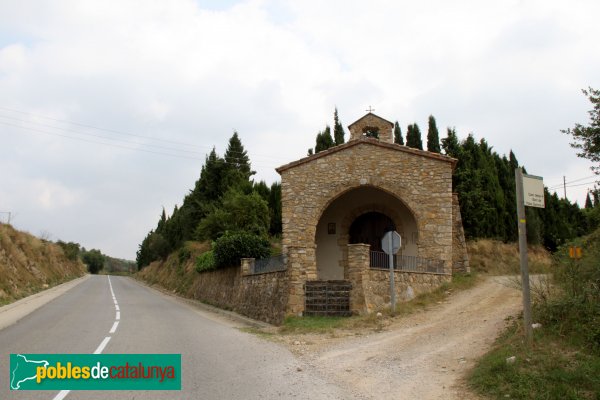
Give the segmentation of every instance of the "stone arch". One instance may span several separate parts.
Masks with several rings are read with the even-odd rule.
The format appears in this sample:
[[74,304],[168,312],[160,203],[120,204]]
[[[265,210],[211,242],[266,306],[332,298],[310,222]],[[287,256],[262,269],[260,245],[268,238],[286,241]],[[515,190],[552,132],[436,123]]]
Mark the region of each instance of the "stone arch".
[[[382,214],[391,219],[397,230],[405,239],[412,238],[412,232],[418,232],[417,217],[405,203],[393,193],[383,188],[370,185],[362,185],[346,188],[336,196],[330,199],[323,208],[315,225],[314,240],[316,251],[316,269],[319,279],[347,279],[347,269],[349,234],[351,224],[362,215],[373,212]],[[418,242],[411,245],[403,247],[410,250],[411,255],[418,255]]]
[[[335,201],[346,194],[359,188],[370,187],[386,193],[396,198],[402,205],[408,209],[415,219],[418,226],[419,222],[419,217],[410,203],[394,191],[388,189],[387,187],[392,186],[388,182],[377,178],[370,178],[369,181],[363,180],[359,182],[353,181],[346,181],[339,183],[331,188],[328,192],[322,194],[321,198],[328,199],[319,206],[315,207],[316,212],[315,219],[318,222],[327,208]],[[395,186],[398,186],[397,182]]]

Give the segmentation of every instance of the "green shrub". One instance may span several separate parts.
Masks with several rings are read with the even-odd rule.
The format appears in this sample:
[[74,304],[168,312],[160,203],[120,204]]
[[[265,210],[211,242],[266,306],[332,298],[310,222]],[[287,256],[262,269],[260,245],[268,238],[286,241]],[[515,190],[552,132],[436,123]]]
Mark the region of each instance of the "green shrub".
[[195,267],[197,272],[201,272],[215,269],[216,265],[214,257],[214,252],[211,250],[202,254],[196,258],[196,265]]
[[195,231],[195,235],[197,239],[202,240],[210,239],[215,240],[221,236],[226,232],[249,232],[259,235],[267,235],[270,224],[268,203],[257,193],[244,194],[235,190],[229,190],[223,197],[222,203],[218,206],[211,207],[209,212],[206,216],[198,225]]
[[186,262],[191,257],[191,253],[190,250],[185,247],[183,247],[179,249],[178,254],[179,263],[182,264]]
[[[555,285],[561,289],[556,295],[544,302],[536,304],[537,316],[540,322],[556,335],[567,339],[574,345],[585,347],[600,356],[600,229],[585,237],[580,238],[558,249],[555,255],[554,275]],[[569,247],[574,245],[579,246],[583,249],[583,257],[579,260],[573,260],[569,258]]]
[[80,245],[72,242],[66,243],[60,240],[56,242],[63,250],[64,253],[67,259],[74,261],[78,258],[80,251]]
[[270,256],[270,242],[265,237],[250,233],[244,232],[227,233],[220,238],[216,240],[214,247],[214,257],[217,267],[239,266],[241,258],[254,258],[258,259],[265,258]]

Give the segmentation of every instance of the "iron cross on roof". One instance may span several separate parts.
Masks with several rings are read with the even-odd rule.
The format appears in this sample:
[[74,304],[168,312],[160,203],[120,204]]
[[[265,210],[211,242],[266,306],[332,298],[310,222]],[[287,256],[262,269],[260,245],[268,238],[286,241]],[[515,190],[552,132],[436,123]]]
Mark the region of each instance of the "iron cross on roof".
[[375,109],[373,109],[369,104],[369,107],[366,111],[370,113],[373,111],[375,111]]

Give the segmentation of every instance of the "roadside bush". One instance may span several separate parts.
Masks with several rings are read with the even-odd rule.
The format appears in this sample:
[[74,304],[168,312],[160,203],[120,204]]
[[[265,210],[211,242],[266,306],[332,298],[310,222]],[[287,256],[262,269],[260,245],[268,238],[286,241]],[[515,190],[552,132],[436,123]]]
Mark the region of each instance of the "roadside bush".
[[191,257],[191,253],[190,250],[185,247],[183,247],[179,249],[178,254],[179,264],[182,264],[186,262]]
[[[536,305],[536,309],[539,321],[555,334],[560,337],[566,337],[573,344],[587,348],[596,354],[600,354],[600,230],[597,230],[590,235],[575,241],[558,249],[556,255],[554,279],[555,283],[560,289],[559,295],[553,297]],[[569,246],[580,246],[583,250],[583,257],[579,260],[573,260],[568,257]]]
[[222,204],[212,207],[207,215],[198,225],[195,231],[195,235],[197,239],[202,240],[210,239],[215,240],[227,232],[250,232],[257,235],[265,235],[268,233],[270,224],[268,203],[257,193],[254,192],[247,194],[234,190],[230,190],[223,197]]
[[201,272],[215,269],[216,265],[214,256],[214,252],[211,250],[202,254],[196,258],[195,268],[197,272]]
[[241,258],[254,258],[258,259],[265,258],[270,256],[270,243],[267,238],[255,234],[244,232],[227,233],[215,241],[214,249],[214,258],[217,267],[235,266],[239,266]]
[[80,252],[80,245],[76,243],[72,242],[70,242],[66,243],[58,239],[57,244],[58,245],[62,248],[65,255],[69,260],[73,261],[77,260],[78,257]]
[[92,248],[92,250],[85,252],[82,257],[83,262],[87,265],[88,271],[92,274],[97,274],[103,267],[105,259],[104,255],[98,250]]

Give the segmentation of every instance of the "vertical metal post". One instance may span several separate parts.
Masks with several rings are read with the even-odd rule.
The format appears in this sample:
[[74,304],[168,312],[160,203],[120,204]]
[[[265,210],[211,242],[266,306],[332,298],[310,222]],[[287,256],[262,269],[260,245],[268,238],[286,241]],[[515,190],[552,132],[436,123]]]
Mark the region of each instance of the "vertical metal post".
[[395,314],[395,308],[396,304],[395,295],[395,284],[394,279],[395,281],[394,270],[394,263],[393,256],[394,258],[393,247],[393,236],[390,231],[388,242],[388,255],[389,259],[390,277],[390,286],[391,308],[391,315],[394,316]]
[[523,299],[523,313],[525,336],[526,342],[529,347],[532,343],[533,338],[532,331],[531,304],[530,295],[527,249],[526,223],[523,188],[523,176],[521,168],[515,168],[516,194],[518,225],[520,260],[522,285]]

